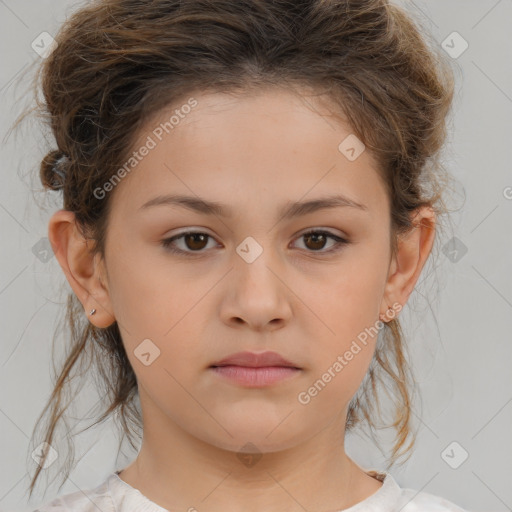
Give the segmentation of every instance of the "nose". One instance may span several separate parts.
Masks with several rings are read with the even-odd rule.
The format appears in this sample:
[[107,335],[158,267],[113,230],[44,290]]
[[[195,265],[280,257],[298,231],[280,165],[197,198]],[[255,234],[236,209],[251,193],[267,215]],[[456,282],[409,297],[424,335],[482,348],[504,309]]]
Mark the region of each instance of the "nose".
[[232,270],[227,277],[227,282],[222,302],[221,311],[222,320],[232,327],[240,328],[244,326],[256,331],[271,331],[281,328],[291,319],[292,311],[290,300],[293,294],[286,284],[286,278],[284,268],[279,263],[279,258],[271,254],[271,250],[263,250],[258,258],[250,263],[237,255]]

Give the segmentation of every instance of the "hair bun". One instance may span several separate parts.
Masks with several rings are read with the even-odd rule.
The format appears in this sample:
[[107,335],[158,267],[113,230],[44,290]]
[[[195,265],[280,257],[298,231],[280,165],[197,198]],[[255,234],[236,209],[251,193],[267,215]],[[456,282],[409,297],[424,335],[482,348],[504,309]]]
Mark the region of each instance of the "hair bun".
[[61,150],[55,150],[48,153],[42,160],[40,168],[40,177],[44,187],[48,189],[56,190],[60,190],[64,187],[66,168],[66,164],[68,160],[67,156]]

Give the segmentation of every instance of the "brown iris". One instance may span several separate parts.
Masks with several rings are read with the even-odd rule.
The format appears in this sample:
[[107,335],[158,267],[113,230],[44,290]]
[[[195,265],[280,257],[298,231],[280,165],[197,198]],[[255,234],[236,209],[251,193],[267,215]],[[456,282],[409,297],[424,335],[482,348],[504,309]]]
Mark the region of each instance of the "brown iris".
[[[322,233],[307,233],[309,234],[304,234],[303,236],[306,242],[305,243],[306,246],[311,249],[316,250],[322,249],[324,247],[326,240],[326,236]],[[313,245],[312,247],[308,245],[308,241],[311,241]]]

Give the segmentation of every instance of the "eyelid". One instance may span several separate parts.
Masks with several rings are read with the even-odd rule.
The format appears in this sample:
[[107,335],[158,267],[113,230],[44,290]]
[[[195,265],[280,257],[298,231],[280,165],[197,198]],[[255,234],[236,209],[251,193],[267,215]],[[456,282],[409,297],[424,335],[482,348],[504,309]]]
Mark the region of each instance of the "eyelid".
[[348,236],[342,233],[333,232],[333,228],[317,226],[311,228],[307,228],[301,231],[299,231],[297,235],[295,235],[296,238],[311,233],[318,233],[318,232],[327,234],[330,236],[342,238],[348,240]]

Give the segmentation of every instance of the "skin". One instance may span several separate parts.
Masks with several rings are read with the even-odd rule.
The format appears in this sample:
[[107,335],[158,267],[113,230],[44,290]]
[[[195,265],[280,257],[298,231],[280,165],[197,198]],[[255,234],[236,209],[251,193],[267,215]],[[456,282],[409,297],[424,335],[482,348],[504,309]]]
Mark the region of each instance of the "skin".
[[[367,345],[305,406],[296,398],[323,375],[365,329],[375,325],[393,303],[404,306],[416,283],[434,242],[435,215],[430,207],[415,211],[416,228],[400,239],[398,253],[392,258],[390,246],[390,205],[384,186],[368,149],[351,162],[337,148],[351,132],[350,127],[328,115],[327,104],[318,97],[270,88],[242,96],[214,93],[195,94],[198,104],[110,193],[113,202],[107,237],[105,259],[92,255],[91,244],[79,235],[72,212],[60,210],[49,221],[49,238],[58,260],[87,314],[94,307],[98,312],[88,319],[100,328],[118,321],[127,353],[137,377],[144,424],[144,437],[139,456],[119,476],[160,506],[171,510],[228,511],[325,511],[349,508],[377,491],[382,486],[344,453],[346,409],[365,375],[373,355],[377,336],[369,338]],[[216,361],[240,350],[273,350],[302,368],[296,376],[265,388],[249,389],[222,379],[207,368]],[[176,205],[162,205],[139,210],[146,201],[166,193],[185,194],[223,203],[235,212],[232,218],[198,213]],[[366,211],[346,206],[320,210],[287,220],[280,218],[279,210],[290,201],[309,200],[340,193],[366,206]],[[302,234],[311,228],[321,228],[350,241],[336,252],[326,253],[336,242],[331,238],[316,244]],[[201,243],[183,237],[173,243],[189,254],[171,254],[160,242],[189,229],[211,235]],[[148,337],[160,349],[160,356],[146,367],[133,352]],[[235,251],[249,235],[264,249],[261,255],[250,264]],[[134,147],[138,148],[159,123],[168,119],[177,105],[171,106],[149,121]],[[250,441],[262,456],[254,465],[243,464],[238,455]]]

